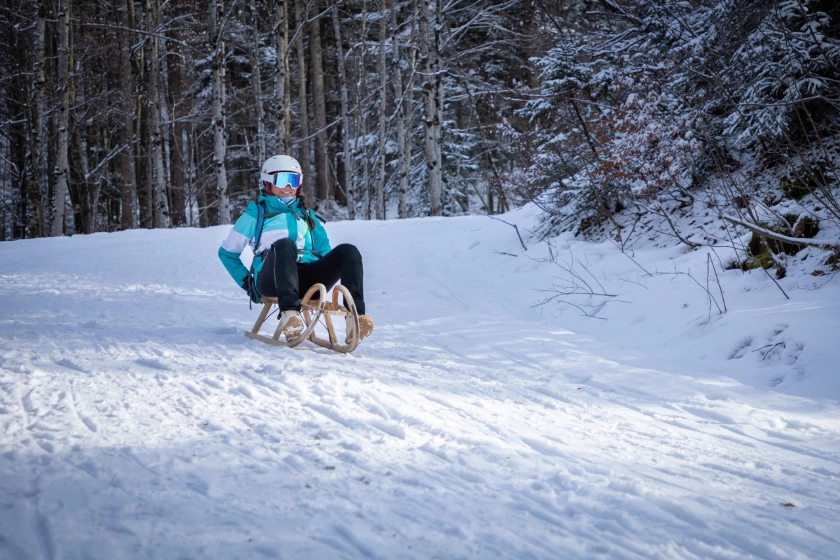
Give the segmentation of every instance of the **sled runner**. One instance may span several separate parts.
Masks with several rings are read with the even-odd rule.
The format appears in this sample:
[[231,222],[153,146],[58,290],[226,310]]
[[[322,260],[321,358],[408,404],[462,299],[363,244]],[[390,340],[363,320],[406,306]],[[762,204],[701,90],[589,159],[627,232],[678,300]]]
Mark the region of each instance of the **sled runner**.
[[[357,347],[359,340],[359,318],[355,303],[348,290],[343,285],[337,285],[333,288],[331,301],[327,301],[327,292],[325,286],[319,283],[312,286],[301,299],[301,311],[306,327],[299,337],[288,341],[283,336],[282,326],[280,322],[271,337],[260,334],[260,330],[267,317],[272,306],[278,304],[278,298],[261,297],[264,306],[253,328],[244,334],[249,337],[273,345],[291,347],[295,347],[308,338],[311,342],[328,349],[343,353],[352,352]],[[332,321],[332,317],[349,317],[352,327],[342,344],[337,338]],[[319,338],[315,330],[319,323],[324,326],[328,334],[328,339]],[[339,295],[343,296],[344,306],[338,304]]]

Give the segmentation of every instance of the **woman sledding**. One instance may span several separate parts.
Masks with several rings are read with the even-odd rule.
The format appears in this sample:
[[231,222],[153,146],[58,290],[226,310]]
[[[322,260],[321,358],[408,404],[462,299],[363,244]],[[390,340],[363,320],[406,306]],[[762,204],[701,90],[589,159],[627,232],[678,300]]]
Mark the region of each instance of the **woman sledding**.
[[[301,309],[301,298],[312,285],[322,282],[328,290],[340,280],[354,300],[359,316],[359,340],[373,332],[373,322],[365,313],[362,258],[355,245],[343,244],[331,249],[327,233],[311,209],[307,209],[301,189],[302,170],[297,160],[287,155],[277,155],[267,159],[262,168],[260,196],[257,203],[250,203],[245,212],[237,221],[218,251],[219,257],[231,276],[256,304],[261,296],[277,298],[280,311],[281,328],[287,340],[296,339],[305,329],[299,314]],[[254,251],[253,276],[240,260],[241,253],[249,243]],[[258,246],[254,247],[260,217],[262,222]],[[354,322],[348,320],[346,333],[349,339]]]

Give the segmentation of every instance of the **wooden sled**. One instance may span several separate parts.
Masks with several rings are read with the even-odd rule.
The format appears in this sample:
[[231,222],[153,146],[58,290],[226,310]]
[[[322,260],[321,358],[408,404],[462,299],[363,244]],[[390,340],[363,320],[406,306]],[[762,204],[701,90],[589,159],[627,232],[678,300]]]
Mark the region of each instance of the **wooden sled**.
[[[260,334],[260,330],[268,315],[272,306],[278,304],[278,298],[261,297],[263,308],[253,328],[244,334],[248,337],[277,346],[295,347],[308,338],[311,342],[328,349],[343,353],[352,352],[358,346],[359,320],[358,313],[353,299],[348,290],[342,285],[334,286],[331,301],[327,301],[327,293],[324,284],[315,284],[306,293],[301,301],[301,311],[305,324],[305,328],[300,337],[289,341],[285,341],[280,322],[271,337]],[[348,341],[339,342],[335,333],[332,317],[346,317],[350,315],[354,327]],[[328,333],[328,340],[319,337],[314,330],[321,320]],[[343,297],[345,306],[339,305],[338,300],[339,294]]]

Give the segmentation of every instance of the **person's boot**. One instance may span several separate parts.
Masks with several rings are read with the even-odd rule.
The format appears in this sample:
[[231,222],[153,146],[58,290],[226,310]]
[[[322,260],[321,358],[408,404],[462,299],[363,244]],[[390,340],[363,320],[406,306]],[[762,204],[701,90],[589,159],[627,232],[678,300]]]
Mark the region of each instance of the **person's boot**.
[[[359,342],[371,334],[375,328],[372,320],[368,315],[361,315],[359,318]],[[354,328],[352,317],[348,316],[346,318],[346,335],[345,344],[350,344],[352,335]]]
[[305,327],[297,311],[293,310],[282,311],[280,318],[282,331],[288,343],[299,338],[304,331]]

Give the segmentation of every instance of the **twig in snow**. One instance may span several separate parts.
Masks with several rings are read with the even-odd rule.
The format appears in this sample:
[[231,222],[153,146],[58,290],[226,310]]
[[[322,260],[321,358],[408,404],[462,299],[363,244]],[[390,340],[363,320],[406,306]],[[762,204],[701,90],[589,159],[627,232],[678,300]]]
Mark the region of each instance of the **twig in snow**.
[[658,208],[650,208],[638,201],[634,202],[650,213],[652,213],[664,217],[672,231],[674,236],[680,241],[693,249],[696,248],[701,247],[702,245],[684,238],[678,230],[665,209],[659,203]]
[[487,215],[487,217],[501,222],[507,224],[515,229],[520,242],[523,248],[523,250],[527,251],[527,248],[523,240],[518,227],[516,224],[512,224],[508,222],[497,217],[491,215]]
[[771,275],[769,273],[763,266],[760,267],[765,273],[774,283],[783,294],[785,298],[789,300],[790,298],[779,284],[775,278]]
[[618,278],[623,282],[628,283],[632,283],[638,285],[643,288],[647,290],[649,288],[640,282],[635,281],[628,278],[624,278],[619,273]]
[[[721,284],[714,264],[711,259],[711,254],[707,254],[708,262],[711,263],[712,269],[715,275],[715,277],[719,290],[724,308],[724,312],[728,312]],[[708,263],[707,265],[707,276],[708,274]]]
[[[538,262],[551,262],[563,270],[569,277],[554,277],[563,284],[553,283],[551,288],[540,291],[554,294],[533,306],[535,307],[542,306],[553,301],[557,301],[576,308],[586,317],[606,320],[596,315],[607,303],[614,302],[630,303],[625,301],[610,299],[616,298],[617,294],[608,294],[602,284],[581,259],[575,257],[569,245],[568,249],[570,256],[568,263],[561,263],[557,261],[557,251],[551,242],[547,242],[550,258],[546,259],[531,258]],[[584,296],[590,299],[595,298],[606,298],[597,303],[574,303],[565,298],[569,296]],[[583,272],[575,271],[575,264],[582,268]],[[591,281],[587,281],[587,274]]]
[[[786,347],[784,341],[780,341],[780,342],[773,344],[771,348],[766,352],[764,353],[762,357],[762,361],[777,347],[780,345],[784,348]],[[769,344],[752,351],[753,352],[757,352],[772,345]]]
[[[715,268],[715,274],[723,303],[723,310],[708,287],[709,275],[708,265],[711,261],[710,255],[707,255],[707,284],[705,287],[689,272],[683,272],[676,269],[676,264],[674,264],[674,272],[660,272],[658,271],[651,273],[635,260],[632,256],[625,252],[622,253],[650,277],[657,276],[686,276],[689,278],[706,293],[709,303],[709,318],[706,325],[711,318],[711,304],[714,303],[717,308],[719,313],[722,314],[726,312],[725,300],[723,300],[723,293]],[[715,263],[711,263],[713,268]]]

